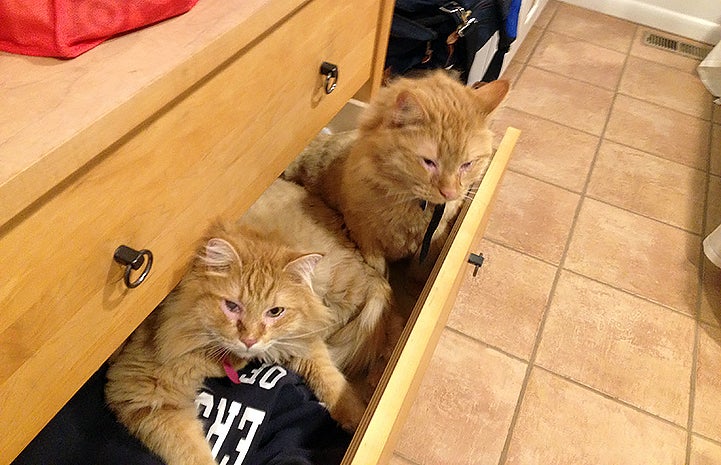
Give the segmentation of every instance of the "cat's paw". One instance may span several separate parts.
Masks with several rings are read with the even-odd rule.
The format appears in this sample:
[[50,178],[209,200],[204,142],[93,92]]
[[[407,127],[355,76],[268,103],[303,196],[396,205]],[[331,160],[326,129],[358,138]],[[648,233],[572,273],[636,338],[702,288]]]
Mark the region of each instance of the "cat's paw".
[[333,419],[345,430],[352,433],[357,429],[365,412],[366,405],[354,391],[349,388],[341,400],[336,404],[331,412]]

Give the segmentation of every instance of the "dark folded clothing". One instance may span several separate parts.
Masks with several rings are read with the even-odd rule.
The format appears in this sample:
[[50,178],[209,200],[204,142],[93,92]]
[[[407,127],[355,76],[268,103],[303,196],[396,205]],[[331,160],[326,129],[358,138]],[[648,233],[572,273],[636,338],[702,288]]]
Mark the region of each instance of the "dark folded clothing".
[[[340,463],[350,440],[350,435],[339,427],[297,374],[281,366],[254,363],[239,371],[240,384],[236,385],[226,378],[209,378],[196,398],[199,416],[203,422],[209,443],[218,463],[253,465],[304,465],[308,464],[329,465]],[[13,465],[163,465],[162,461],[127,431],[105,404],[103,392],[107,367],[103,365],[14,461]]]

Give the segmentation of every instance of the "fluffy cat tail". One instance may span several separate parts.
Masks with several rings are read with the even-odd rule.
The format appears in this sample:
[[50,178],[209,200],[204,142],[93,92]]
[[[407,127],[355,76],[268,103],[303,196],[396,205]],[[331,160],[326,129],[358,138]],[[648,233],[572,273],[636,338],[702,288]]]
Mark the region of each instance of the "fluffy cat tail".
[[392,291],[387,281],[379,276],[373,271],[369,271],[369,281],[365,304],[356,316],[330,336],[328,341],[333,359],[343,372],[352,377],[367,371],[386,349],[390,342],[387,336],[384,322],[389,314],[393,312],[393,304]]

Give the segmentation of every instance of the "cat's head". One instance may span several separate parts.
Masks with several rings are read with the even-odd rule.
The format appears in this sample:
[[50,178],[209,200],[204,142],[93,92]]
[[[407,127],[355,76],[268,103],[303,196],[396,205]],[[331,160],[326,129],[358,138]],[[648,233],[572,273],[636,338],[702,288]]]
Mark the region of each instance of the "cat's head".
[[434,203],[441,203],[461,198],[472,184],[483,178],[492,154],[492,136],[487,124],[488,115],[502,102],[509,88],[508,82],[500,80],[483,85],[466,86],[442,70],[433,72],[419,78],[400,78],[381,90],[361,118],[359,138],[367,148],[366,152],[379,178],[379,184],[397,196],[407,195]]
[[280,362],[291,356],[304,356],[307,340],[322,333],[327,328],[329,312],[312,288],[311,281],[315,266],[322,257],[319,253],[296,253],[280,244],[269,242],[258,233],[240,226],[216,224],[203,243],[190,273],[184,281],[183,292],[193,294],[194,305],[188,318],[195,318],[208,338],[209,345],[225,353],[230,352],[241,358],[256,358],[270,362]]

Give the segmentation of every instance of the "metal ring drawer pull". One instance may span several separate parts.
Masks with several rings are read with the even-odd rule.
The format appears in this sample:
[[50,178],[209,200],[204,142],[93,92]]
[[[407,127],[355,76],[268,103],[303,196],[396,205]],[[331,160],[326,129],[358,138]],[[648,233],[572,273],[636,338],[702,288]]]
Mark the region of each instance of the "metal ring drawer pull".
[[325,75],[325,93],[329,94],[336,88],[338,80],[338,67],[334,64],[326,62],[322,62],[320,69],[320,74]]
[[[145,249],[138,251],[122,244],[115,250],[113,258],[118,263],[125,266],[124,281],[125,285],[130,289],[136,288],[145,280],[151,269],[153,261],[152,251]],[[147,263],[139,276],[133,281],[131,281],[131,271],[140,269],[146,261],[147,256]]]

